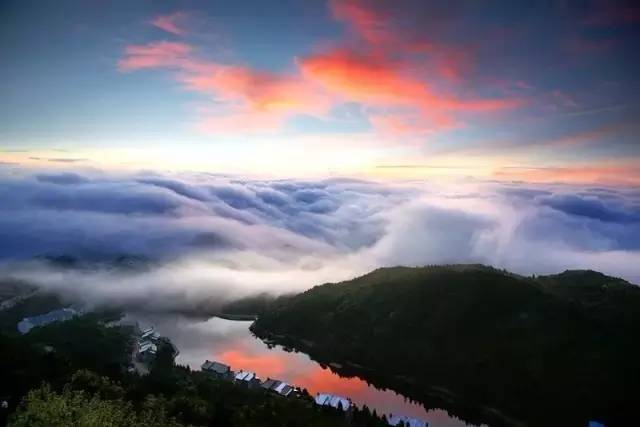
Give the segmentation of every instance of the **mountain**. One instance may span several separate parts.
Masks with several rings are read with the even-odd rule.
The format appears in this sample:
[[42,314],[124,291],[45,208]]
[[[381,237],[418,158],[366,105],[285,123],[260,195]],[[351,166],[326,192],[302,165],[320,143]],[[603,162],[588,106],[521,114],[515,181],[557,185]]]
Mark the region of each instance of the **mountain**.
[[150,258],[142,255],[128,254],[121,254],[113,256],[83,257],[79,257],[67,254],[46,254],[34,258],[35,261],[39,261],[50,267],[60,269],[95,270],[107,270],[117,272],[129,273],[144,272],[148,271],[157,263]]
[[583,426],[591,419],[603,420],[607,426],[639,424],[637,399],[640,382],[640,288],[621,280],[592,271],[568,271],[552,276],[525,277],[481,265],[453,265],[417,268],[397,267],[379,269],[350,281],[321,285],[295,296],[281,298],[270,304],[251,328],[254,333],[264,339],[303,351],[342,374],[360,376],[380,387],[391,388],[427,405],[450,409],[472,422],[488,422],[492,425],[542,425]]

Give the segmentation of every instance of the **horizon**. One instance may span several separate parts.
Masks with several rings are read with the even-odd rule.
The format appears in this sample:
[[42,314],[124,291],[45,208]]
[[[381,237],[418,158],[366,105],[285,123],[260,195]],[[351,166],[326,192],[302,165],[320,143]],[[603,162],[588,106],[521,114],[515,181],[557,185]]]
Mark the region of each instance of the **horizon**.
[[0,113],[0,162],[26,168],[197,171],[277,178],[344,176],[381,180],[474,178],[488,180],[633,186],[640,185],[639,104],[637,29],[640,13],[633,2],[551,2],[535,7],[496,1],[481,5],[466,1],[449,8],[443,2],[321,0],[308,2],[200,2],[162,3],[143,1],[124,9],[125,3],[73,2],[4,2],[0,45],[6,61],[0,72],[4,95]]
[[[0,106],[0,266],[26,262],[43,255],[67,255],[92,260],[123,254],[140,255],[169,264],[131,281],[131,290],[116,288],[101,273],[69,278],[23,270],[37,281],[108,300],[122,294],[135,301],[154,280],[159,295],[178,295],[176,304],[188,305],[226,289],[231,293],[297,291],[325,281],[344,280],[382,266],[478,262],[526,275],[555,273],[568,269],[594,269],[640,284],[640,186],[638,51],[640,10],[631,2],[555,2],[526,6],[503,2],[447,4],[440,2],[358,0],[211,2],[193,1],[176,3],[148,1],[104,4],[97,2],[6,2],[1,6],[0,47],[7,61],[0,74],[5,95]],[[190,279],[175,284],[177,272]]]

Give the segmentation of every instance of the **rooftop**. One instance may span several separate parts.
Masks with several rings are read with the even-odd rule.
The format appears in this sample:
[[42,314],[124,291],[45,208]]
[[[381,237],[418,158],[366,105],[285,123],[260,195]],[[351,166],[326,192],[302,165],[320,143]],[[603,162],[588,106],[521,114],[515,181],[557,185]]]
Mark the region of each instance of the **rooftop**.
[[281,384],[282,382],[278,380],[269,378],[261,384],[261,387],[269,390],[273,390]]
[[323,406],[329,406],[346,411],[351,407],[351,401],[348,399],[341,396],[324,393],[320,393],[316,395],[315,400],[316,404]]
[[257,377],[255,373],[247,371],[239,371],[235,376],[235,380],[240,381],[244,381],[248,382],[252,380]]
[[392,426],[396,426],[403,422],[405,426],[412,427],[428,427],[428,423],[424,421],[418,419],[400,415],[392,415],[388,417],[388,424]]
[[201,366],[202,371],[208,371],[215,372],[221,374],[225,374],[229,372],[230,372],[230,366],[227,365],[219,362],[206,360]]
[[150,342],[145,342],[144,344],[140,346],[139,351],[140,354],[149,352],[147,353],[153,354],[157,352],[157,346],[154,344]]
[[293,387],[285,383],[282,383],[274,389],[276,392],[283,396],[287,396],[293,392]]

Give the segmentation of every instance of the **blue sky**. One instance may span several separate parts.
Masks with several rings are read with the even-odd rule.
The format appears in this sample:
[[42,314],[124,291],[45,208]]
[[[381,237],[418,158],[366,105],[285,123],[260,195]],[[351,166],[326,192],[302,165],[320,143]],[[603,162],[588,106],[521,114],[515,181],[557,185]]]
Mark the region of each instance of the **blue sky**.
[[[35,167],[67,166],[47,159],[74,159],[85,166],[111,169],[152,168],[292,176],[308,174],[403,178],[430,177],[433,173],[544,182],[559,181],[634,185],[640,182],[637,116],[640,111],[638,7],[631,2],[537,2],[526,7],[512,2],[446,2],[334,0],[330,1],[248,2],[200,2],[4,1],[0,7],[0,94],[0,160]],[[309,157],[315,160],[303,168],[300,163]]]

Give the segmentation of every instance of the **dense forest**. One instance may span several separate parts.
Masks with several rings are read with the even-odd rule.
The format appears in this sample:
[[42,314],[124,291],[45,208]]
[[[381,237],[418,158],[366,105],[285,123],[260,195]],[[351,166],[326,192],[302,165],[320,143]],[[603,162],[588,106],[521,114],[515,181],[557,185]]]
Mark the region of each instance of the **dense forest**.
[[418,268],[384,268],[346,282],[317,286],[299,295],[282,297],[266,306],[251,330],[265,340],[301,350],[340,373],[361,376],[378,386],[391,388],[430,406],[449,408],[473,422],[488,422],[492,425],[532,425],[585,426],[588,420],[601,420],[609,426],[640,425],[637,398],[640,392],[640,288],[621,280],[591,271],[569,271],[552,276],[524,277],[488,267],[473,265],[455,265]]
[[0,311],[0,401],[7,401],[9,408],[0,408],[0,425],[42,427],[75,425],[80,427],[99,426],[284,426],[384,426],[387,422],[365,408],[355,410],[347,415],[336,409],[316,406],[310,397],[286,398],[261,390],[250,390],[203,372],[175,365],[171,346],[160,347],[148,375],[139,375],[130,368],[133,339],[133,326],[118,325],[119,312],[94,312],[66,321],[35,328],[22,336],[16,331],[16,322],[24,316],[41,313],[60,306],[61,302],[54,296],[37,294]]

